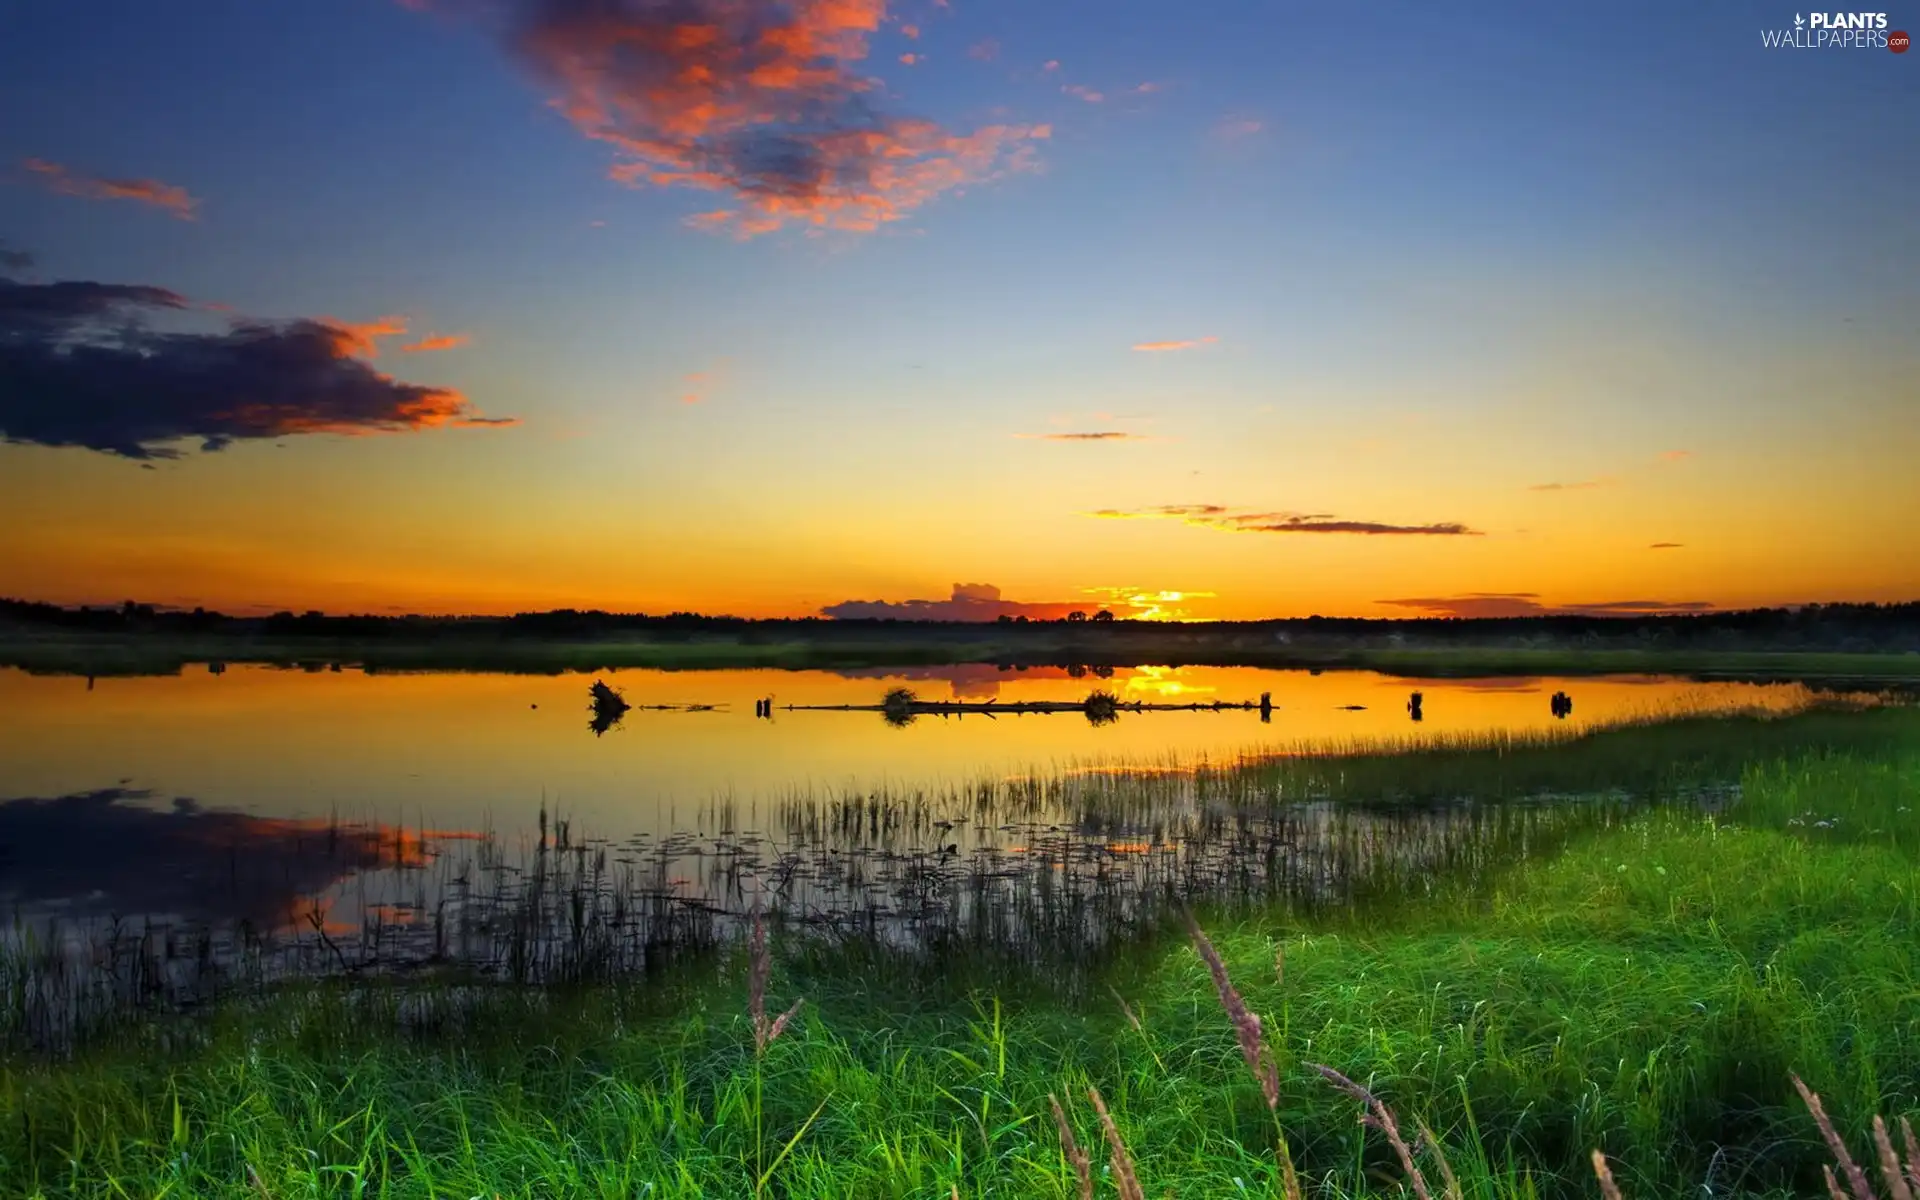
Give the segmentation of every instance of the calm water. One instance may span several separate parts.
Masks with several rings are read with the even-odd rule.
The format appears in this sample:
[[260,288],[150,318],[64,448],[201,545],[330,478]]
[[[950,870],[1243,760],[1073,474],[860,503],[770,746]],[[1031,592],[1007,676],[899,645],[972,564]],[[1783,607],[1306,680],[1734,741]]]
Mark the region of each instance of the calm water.
[[[116,787],[146,794],[143,801],[306,821],[330,816],[450,830],[528,830],[541,804],[569,815],[576,828],[610,836],[684,829],[717,799],[730,797],[746,810],[800,790],[826,795],[879,786],[935,786],[1106,761],[1224,760],[1245,753],[1447,733],[1577,726],[1675,706],[1793,706],[1806,695],[1801,686],[1710,683],[1655,677],[1408,680],[1373,673],[1202,667],[1117,669],[1105,680],[1056,668],[1013,670],[973,666],[845,671],[602,672],[634,704],[714,705],[713,711],[633,711],[602,737],[588,730],[587,675],[375,674],[235,666],[218,675],[195,665],[179,676],[85,679],[0,670],[0,800],[62,797]],[[1127,713],[1102,728],[1075,714],[919,718],[907,728],[890,728],[873,712],[784,712],[783,704],[870,704],[902,684],[924,699],[1077,700],[1099,685],[1130,701],[1244,701],[1270,691],[1276,709],[1269,724],[1244,711]],[[1576,700],[1573,715],[1561,722],[1550,713],[1549,696],[1562,688]],[[1413,724],[1404,706],[1411,690],[1424,692],[1423,721]],[[773,719],[756,719],[754,701],[772,695]]]

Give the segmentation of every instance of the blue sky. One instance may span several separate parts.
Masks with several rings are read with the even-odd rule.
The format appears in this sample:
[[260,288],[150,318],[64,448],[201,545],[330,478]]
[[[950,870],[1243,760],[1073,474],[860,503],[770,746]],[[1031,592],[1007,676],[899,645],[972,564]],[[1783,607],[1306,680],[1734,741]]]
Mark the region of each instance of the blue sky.
[[[1036,133],[1026,167],[938,192],[874,232],[793,227],[740,238],[685,219],[730,201],[725,189],[629,186],[608,177],[622,155],[547,102],[567,89],[506,31],[555,0],[348,0],[323,6],[27,0],[0,13],[0,238],[35,264],[24,278],[156,285],[243,315],[361,323],[403,315],[411,335],[461,333],[472,340],[435,354],[383,353],[372,365],[524,423],[502,430],[434,430],[391,440],[306,436],[264,467],[265,446],[240,444],[134,477],[129,464],[81,447],[0,446],[10,488],[109,491],[169,514],[181,533],[179,588],[221,568],[192,549],[218,543],[259,564],[292,553],[266,531],[234,523],[232,488],[267,488],[266,505],[340,509],[301,546],[352,569],[308,575],[283,561],[248,584],[406,605],[541,591],[496,583],[481,552],[441,546],[396,515],[412,505],[496,529],[495,576],[549,571],[565,595],[650,604],[795,612],[851,595],[943,595],[946,579],[991,577],[1025,599],[1131,583],[1214,592],[1240,614],[1302,604],[1371,611],[1392,593],[1578,590],[1721,603],[1767,598],[1769,575],[1878,597],[1920,589],[1912,570],[1866,569],[1863,553],[1892,534],[1843,486],[1821,490],[1842,471],[1911,496],[1898,456],[1915,449],[1920,59],[1883,50],[1766,50],[1759,31],[1794,14],[1748,5],[875,4],[846,77],[878,80],[850,111],[928,119],[955,136],[1002,124]],[[1154,522],[1087,522],[1089,509],[1216,503],[1420,526],[1458,519],[1489,540],[1563,534],[1558,547],[1434,545],[1438,538],[1265,538]],[[33,546],[0,590],[77,594],[160,577],[115,572],[111,547],[136,537],[107,513]],[[1617,527],[1622,546],[1664,541],[1647,514],[1684,508],[1699,566],[1585,565],[1578,546]],[[87,199],[22,166],[30,158],[86,176],[183,187],[197,202],[191,221],[135,200]],[[1606,479],[1600,508],[1538,513],[1539,483]],[[1685,449],[1689,482],[1668,494],[1631,481]],[[1020,435],[1103,429],[1159,440],[1066,445]],[[587,563],[643,545],[658,569],[644,576]],[[1340,572],[1322,603],[1267,579]],[[1766,470],[1782,509],[1770,514],[1739,482]],[[611,487],[624,514],[575,515]],[[1197,341],[1188,351],[1133,351],[1141,343]],[[431,586],[393,563],[435,564]]]

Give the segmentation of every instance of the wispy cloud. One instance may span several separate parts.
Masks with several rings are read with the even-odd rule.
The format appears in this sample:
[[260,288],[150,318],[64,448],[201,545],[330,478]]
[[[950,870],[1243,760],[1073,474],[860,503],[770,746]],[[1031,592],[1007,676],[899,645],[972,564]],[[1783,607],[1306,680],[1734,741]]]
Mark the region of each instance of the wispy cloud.
[[1267,533],[1436,536],[1482,536],[1480,532],[1458,522],[1442,522],[1423,524],[1403,524],[1342,518],[1330,513],[1251,512],[1214,504],[1166,505],[1133,510],[1099,509],[1087,515],[1107,519],[1177,519],[1189,524],[1236,532]]
[[910,66],[915,65],[924,59],[924,55],[913,53],[904,53],[899,56],[899,60],[902,64]]
[[1265,127],[1261,120],[1242,116],[1231,116],[1220,119],[1213,128],[1213,136],[1221,140],[1234,141],[1254,136],[1262,132]]
[[1693,451],[1685,449],[1674,449],[1661,452],[1658,456],[1659,462],[1674,463],[1693,458]]
[[1657,550],[1668,549],[1683,548],[1684,544],[1672,542],[1657,542],[1650,545],[1649,549]]
[[685,389],[679,398],[683,405],[699,405],[708,400],[721,385],[726,364],[723,360],[720,364],[686,374],[681,378]]
[[1014,434],[1016,438],[1050,441],[1073,442],[1142,441],[1165,440],[1156,437],[1123,431],[1092,431],[1088,432],[1024,433]]
[[464,347],[471,344],[471,336],[464,334],[441,334],[429,333],[418,341],[402,346],[401,351],[415,353],[444,351]]
[[1070,84],[1061,86],[1062,93],[1092,104],[1102,103],[1106,99],[1105,94],[1100,91],[1084,85],[1076,84]]
[[[959,135],[933,121],[881,112],[876,84],[860,67],[885,14],[886,0],[790,0],[783,4],[688,0],[665,3],[587,3],[582,0],[500,0],[511,47],[556,94],[553,104],[582,134],[614,148],[613,179],[637,187],[682,187],[720,194],[727,202],[691,221],[694,226],[747,238],[790,227],[868,232],[900,220],[941,195],[1038,166],[1037,143],[1051,134],[1045,125],[993,124]],[[484,16],[496,8],[480,0],[449,0],[448,6]]]
[[1056,59],[1050,59],[1043,62],[1042,69],[1045,72],[1053,72],[1059,70],[1061,65],[1060,61]]
[[464,426],[513,424],[515,419],[481,417],[458,390],[400,382],[368,366],[376,337],[392,335],[394,318],[359,324],[309,318],[284,322],[233,320],[224,333],[154,332],[144,326],[148,315],[191,311],[193,303],[166,288],[74,281],[32,285],[0,278],[0,437],[13,443],[81,447],[133,459],[178,458],[182,453],[164,443],[197,437],[204,451],[217,451],[237,440],[317,433],[363,434]]
[[1553,482],[1530,485],[1527,490],[1539,492],[1553,492],[1591,490],[1613,486],[1617,481],[1610,477],[1597,477],[1592,479],[1570,482]]
[[1422,616],[1461,618],[1497,618],[1560,615],[1648,615],[1710,611],[1716,606],[1706,601],[1622,600],[1585,603],[1546,604],[1535,591],[1510,593],[1468,593],[1454,596],[1380,600],[1378,604],[1419,610]]
[[1705,601],[1679,601],[1636,599],[1599,602],[1567,604],[1562,607],[1565,611],[1596,614],[1607,613],[1634,614],[1693,612],[1710,610],[1716,605]]
[[1131,349],[1138,352],[1172,352],[1193,349],[1214,344],[1219,340],[1217,336],[1209,335],[1195,339],[1143,342],[1134,344]]
[[920,35],[920,30],[918,26],[913,24],[903,24],[898,28],[901,35],[911,40],[917,40]]
[[994,61],[999,57],[1001,50],[1001,45],[996,39],[988,38],[975,43],[968,48],[968,56],[979,61]]
[[73,170],[61,164],[38,158],[27,158],[22,164],[27,170],[39,176],[48,188],[61,194],[91,199],[124,199],[157,207],[182,220],[194,220],[199,202],[182,187],[147,178],[115,178],[95,176]]

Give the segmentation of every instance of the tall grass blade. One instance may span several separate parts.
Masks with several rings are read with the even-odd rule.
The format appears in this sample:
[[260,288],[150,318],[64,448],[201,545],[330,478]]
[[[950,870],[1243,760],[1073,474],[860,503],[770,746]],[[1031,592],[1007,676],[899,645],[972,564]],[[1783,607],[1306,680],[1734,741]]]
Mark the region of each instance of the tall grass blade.
[[1093,1200],[1094,1186],[1089,1155],[1079,1146],[1063,1109],[1056,1096],[1049,1092],[1049,1101],[1061,1140],[1063,1151],[1074,1169],[1078,1182],[1080,1200]]
[[1819,1096],[1810,1090],[1797,1073],[1790,1073],[1790,1078],[1813,1117],[1845,1178],[1854,1200],[1877,1200],[1862,1170],[1855,1162],[1825,1111]]
[[1101,1122],[1113,1155],[1112,1170],[1117,1192],[1122,1200],[1145,1200],[1145,1195],[1137,1176],[1130,1156],[1097,1088],[1089,1087],[1089,1095]]

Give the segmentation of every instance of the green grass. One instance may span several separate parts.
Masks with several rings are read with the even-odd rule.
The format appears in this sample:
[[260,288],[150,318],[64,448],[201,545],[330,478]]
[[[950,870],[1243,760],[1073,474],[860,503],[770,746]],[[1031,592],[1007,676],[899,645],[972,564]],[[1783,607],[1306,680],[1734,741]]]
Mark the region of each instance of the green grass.
[[192,1024],[131,1027],[72,1062],[12,1062],[0,1077],[0,1195],[254,1197],[251,1167],[270,1196],[519,1197],[749,1196],[847,1197],[1074,1196],[1047,1102],[1058,1094],[1099,1171],[1111,1156],[1085,1098],[1090,1085],[1103,1094],[1150,1196],[1278,1195],[1275,1116],[1313,1196],[1395,1195],[1397,1172],[1379,1138],[1355,1125],[1358,1107],[1305,1065],[1324,1062],[1371,1086],[1403,1119],[1431,1124],[1470,1196],[1597,1195],[1586,1155],[1602,1147],[1627,1196],[1809,1194],[1827,1157],[1786,1073],[1802,1074],[1861,1152],[1869,1115],[1920,1108],[1920,712],[1865,713],[1875,737],[1768,754],[1744,770],[1741,804],[1717,817],[1664,808],[1582,838],[1559,854],[1346,911],[1200,915],[1248,1002],[1264,1018],[1281,1074],[1279,1111],[1270,1115],[1197,955],[1177,930],[1144,943],[1106,974],[1139,1026],[1110,994],[1091,1004],[1064,1003],[1042,980],[994,979],[953,961],[936,975],[887,970],[886,959],[776,933],[769,1010],[808,1000],[791,1028],[758,1055],[746,1011],[746,963],[729,957],[658,982],[545,993],[500,991],[462,1006],[450,986],[306,989]]

